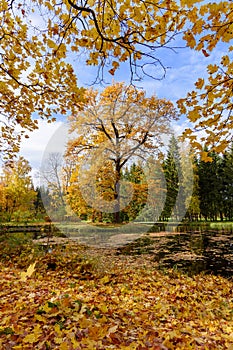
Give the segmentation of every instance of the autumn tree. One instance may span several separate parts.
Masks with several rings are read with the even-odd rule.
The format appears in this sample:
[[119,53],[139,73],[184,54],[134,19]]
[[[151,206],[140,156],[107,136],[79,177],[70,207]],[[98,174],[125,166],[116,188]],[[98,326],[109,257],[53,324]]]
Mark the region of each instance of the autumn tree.
[[163,137],[164,133],[169,133],[169,125],[170,121],[176,119],[176,113],[172,103],[163,99],[159,99],[154,96],[148,98],[142,90],[127,86],[122,83],[117,83],[106,88],[100,93],[94,90],[88,90],[85,96],[89,104],[82,104],[80,113],[71,117],[70,120],[71,125],[70,132],[76,132],[77,136],[68,142],[67,153],[67,157],[76,158],[77,163],[82,162],[79,180],[82,183],[88,180],[88,184],[83,191],[84,196],[88,193],[90,205],[94,205],[98,197],[96,190],[96,177],[101,166],[105,164],[106,160],[112,164],[114,176],[113,201],[107,203],[112,207],[109,210],[115,213],[115,221],[120,222],[120,211],[123,205],[124,200],[124,196],[121,192],[124,188],[121,184],[123,167],[131,160],[136,158],[147,159],[150,155],[154,155],[159,152],[159,148],[163,143]]
[[34,214],[34,201],[36,194],[33,187],[32,180],[30,174],[31,168],[28,161],[23,158],[24,157],[20,157],[12,163],[6,164],[3,168],[3,175],[1,179],[1,184],[0,188],[1,194],[0,206],[6,220],[10,221],[13,217],[17,220],[28,218]]
[[[233,26],[232,1],[220,1],[218,2],[207,2],[200,6],[194,6],[189,13],[190,28],[184,33],[184,38],[190,48],[202,52],[205,57],[214,55],[214,49],[219,47],[220,44],[224,45],[223,53],[221,59],[218,63],[207,65],[207,78],[200,77],[195,84],[195,89],[187,94],[187,96],[179,100],[178,104],[182,113],[187,115],[189,119],[192,123],[192,127],[186,129],[184,135],[189,138],[192,144],[201,154],[203,160],[208,160],[209,156],[207,152],[202,149],[202,142],[208,144],[211,151],[220,153],[226,149],[232,140],[233,111],[233,105],[232,101],[233,95],[233,69],[232,54],[233,48],[232,44],[233,34]],[[198,139],[197,131],[205,131],[200,142]]]
[[[55,121],[54,114],[58,113],[65,114],[69,111],[75,110],[76,102],[81,98],[82,90],[77,87],[76,77],[73,68],[69,63],[65,62],[65,52],[62,47],[62,42],[59,46],[59,52],[55,52],[55,43],[50,39],[51,35],[55,35],[55,29],[49,29],[49,23],[51,22],[44,10],[38,8],[42,6],[42,2],[38,1],[21,2],[16,0],[11,1],[3,0],[0,5],[0,43],[1,47],[0,56],[0,70],[1,74],[0,85],[0,148],[3,156],[12,157],[13,154],[19,150],[20,140],[23,135],[28,138],[27,131],[31,131],[38,127],[38,117],[49,121]],[[34,23],[37,16],[39,16],[39,24]]]
[[[95,200],[95,205],[88,204],[83,197],[84,192],[87,194],[90,189],[91,192],[90,181],[90,176],[96,177],[96,188],[101,198],[105,201],[110,201],[114,200],[114,171],[112,162],[107,160],[102,165],[96,172],[96,165],[89,169],[88,176],[82,176],[82,184],[80,187],[80,183],[78,180],[80,177],[79,172],[83,171],[81,164],[81,160],[79,164],[76,158],[76,163],[71,175],[69,182],[69,185],[67,189],[66,200],[73,212],[81,219],[89,220],[93,222],[98,221],[98,222],[107,221],[113,221],[112,213],[103,213],[100,209]],[[92,193],[89,193],[90,198]]]
[[[207,66],[209,77],[205,81],[201,76],[196,85],[197,90],[189,93],[187,97],[179,102],[181,113],[187,113],[196,128],[207,128],[207,143],[214,143],[215,151],[223,150],[230,135],[229,131],[232,125],[232,61],[230,55],[232,48],[230,41],[232,37],[232,10],[230,1],[208,2],[197,0],[164,0],[160,1],[134,0],[107,1],[39,0],[22,1],[18,0],[2,0],[0,7],[0,42],[1,46],[0,59],[1,80],[0,85],[1,150],[9,153],[18,150],[21,133],[26,131],[36,129],[38,116],[52,121],[55,113],[67,114],[69,110],[73,114],[82,95],[82,89],[78,88],[75,73],[80,68],[71,63],[73,58],[82,55],[86,58],[86,64],[96,66],[97,70],[96,81],[104,81],[107,72],[113,75],[122,63],[127,64],[131,82],[136,83],[145,76],[159,78],[156,74],[158,65],[162,70],[162,78],[166,73],[166,67],[161,59],[160,49],[165,49],[169,53],[175,50],[181,45],[202,52],[204,57],[211,56],[218,44],[223,43],[225,47],[221,63]],[[20,126],[18,135],[14,130],[17,125]],[[185,135],[193,137],[189,128]],[[176,42],[176,37],[184,40]]]

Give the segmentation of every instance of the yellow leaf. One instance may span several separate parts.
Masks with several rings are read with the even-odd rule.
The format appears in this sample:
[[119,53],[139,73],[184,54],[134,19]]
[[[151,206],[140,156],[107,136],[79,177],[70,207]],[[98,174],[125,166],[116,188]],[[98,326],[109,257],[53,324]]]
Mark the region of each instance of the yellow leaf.
[[27,278],[27,277],[31,277],[31,276],[33,273],[35,269],[36,262],[35,262],[29,266],[26,272],[21,272],[20,277],[21,275],[20,281],[21,281],[25,282]]
[[202,146],[199,142],[193,141],[192,144],[193,147],[198,149],[201,150],[202,150],[203,147]]
[[105,275],[107,276],[104,276],[104,277],[100,279],[100,281],[102,284],[106,284],[110,282],[109,276]]
[[201,0],[181,0],[181,6],[183,7],[188,6],[186,7],[190,7],[197,3],[201,2]]
[[62,342],[64,343],[61,343],[59,349],[62,350],[69,350],[69,348],[66,342]]
[[65,44],[63,43],[59,45],[59,48],[56,52],[56,57],[60,59],[61,58],[65,58],[66,56],[66,51],[67,49]]
[[188,117],[190,121],[195,122],[198,118],[199,117],[197,109],[194,108],[193,110],[189,112]]
[[204,151],[202,152],[201,153],[201,160],[205,162],[211,162],[214,160],[212,158],[208,156],[208,152]]
[[225,66],[228,66],[230,62],[230,60],[229,56],[226,55],[222,57],[221,64]]
[[83,317],[83,318],[79,320],[79,324],[80,328],[84,329],[92,326],[92,324],[91,320],[90,320],[85,317]]
[[204,79],[203,78],[199,78],[197,82],[196,81],[195,85],[198,89],[202,89],[202,88],[204,84]]
[[25,338],[23,340],[24,343],[33,343],[38,341],[38,339],[42,333],[41,329],[39,324],[37,325],[36,325],[33,331],[33,333],[27,334]]
[[183,37],[183,39],[187,41],[187,45],[192,48],[194,48],[196,44],[196,41],[194,37],[192,32],[190,31],[187,32],[186,31]]
[[55,42],[53,40],[49,39],[48,39],[47,43],[50,48],[56,48],[57,46]]
[[102,313],[107,313],[108,312],[108,308],[106,304],[100,304],[99,303],[98,308]]
[[54,329],[58,336],[61,337],[62,333],[60,327],[60,325],[59,324],[55,324]]
[[28,343],[32,343],[36,341],[35,335],[32,333],[33,334],[28,334],[23,340],[23,342]]
[[47,321],[46,317],[45,317],[41,315],[37,314],[33,317],[35,317],[35,319],[39,321],[44,323],[45,325]]
[[207,70],[208,68],[208,73],[211,74],[216,73],[218,71],[218,67],[215,63],[215,65],[210,64],[212,65],[208,65]]

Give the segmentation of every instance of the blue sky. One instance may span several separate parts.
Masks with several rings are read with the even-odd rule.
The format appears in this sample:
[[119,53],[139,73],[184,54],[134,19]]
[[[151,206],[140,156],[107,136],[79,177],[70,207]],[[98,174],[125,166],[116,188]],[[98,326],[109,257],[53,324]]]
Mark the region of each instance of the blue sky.
[[[165,49],[158,51],[159,58],[167,68],[166,77],[161,80],[154,80],[151,78],[146,78],[137,84],[146,90],[148,96],[153,94],[160,98],[165,98],[172,101],[175,104],[178,99],[186,96],[187,92],[193,90],[195,81],[200,77],[204,78],[206,75],[206,66],[211,63],[219,63],[221,57],[224,53],[224,44],[219,44],[209,57],[205,57],[201,52],[197,52],[188,48],[179,49],[176,53],[170,50]],[[58,117],[56,123],[48,124],[44,121],[39,121],[39,129],[29,134],[31,138],[23,140],[21,148],[21,153],[30,163],[33,168],[33,178],[39,170],[45,149],[54,133],[59,129],[65,120]],[[88,87],[93,81],[96,75],[95,68],[89,66],[85,66],[84,60],[80,58],[73,61],[78,79],[79,86]],[[113,80],[129,82],[129,68],[125,63],[113,78],[108,72],[105,76],[105,80],[110,84]],[[188,123],[184,115],[180,119],[173,127],[175,132],[179,134],[187,127]],[[157,75],[161,77],[161,72],[158,67]],[[102,86],[95,85],[96,90]]]

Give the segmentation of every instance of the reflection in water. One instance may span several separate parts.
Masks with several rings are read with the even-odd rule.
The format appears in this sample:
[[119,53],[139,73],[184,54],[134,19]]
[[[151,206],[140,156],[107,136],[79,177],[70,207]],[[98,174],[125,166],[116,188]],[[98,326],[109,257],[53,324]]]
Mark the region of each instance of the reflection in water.
[[233,245],[232,240],[233,236],[232,232],[227,233],[206,231],[206,232],[197,231],[188,233],[171,233],[163,235],[161,231],[159,237],[152,234],[149,236],[140,234],[141,227],[138,227],[138,233],[134,226],[130,232],[123,232],[123,227],[115,228],[106,232],[102,229],[92,228],[88,233],[80,231],[76,237],[80,243],[91,245],[96,247],[117,248],[117,254],[127,254],[131,255],[142,254],[153,254],[153,260],[159,264],[159,268],[176,268],[190,275],[202,272],[229,277],[233,277]]
[[201,234],[193,233],[167,236],[165,240],[157,239],[157,243],[159,246],[159,253],[155,255],[155,260],[159,261],[159,265],[161,268],[168,267],[175,267],[189,274],[189,275],[196,274],[201,272],[210,273],[217,275],[221,275],[225,277],[233,277],[233,252],[232,235],[208,232]]

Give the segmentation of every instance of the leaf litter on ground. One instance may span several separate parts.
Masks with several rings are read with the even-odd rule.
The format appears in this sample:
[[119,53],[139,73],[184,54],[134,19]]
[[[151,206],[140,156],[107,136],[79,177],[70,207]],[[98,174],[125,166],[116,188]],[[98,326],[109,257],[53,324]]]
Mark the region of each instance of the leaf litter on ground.
[[128,256],[116,255],[114,250],[82,249],[67,245],[66,249],[58,250],[36,257],[36,261],[30,261],[27,270],[15,262],[0,263],[0,348],[8,350],[46,349],[72,350],[91,349],[165,350],[194,349],[233,349],[233,281],[218,276],[201,274],[191,277],[174,270],[159,271],[156,264],[147,256]]

